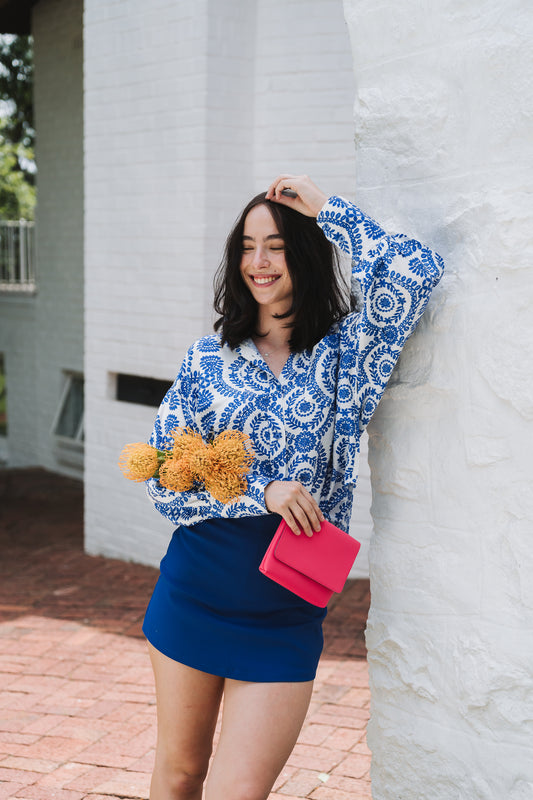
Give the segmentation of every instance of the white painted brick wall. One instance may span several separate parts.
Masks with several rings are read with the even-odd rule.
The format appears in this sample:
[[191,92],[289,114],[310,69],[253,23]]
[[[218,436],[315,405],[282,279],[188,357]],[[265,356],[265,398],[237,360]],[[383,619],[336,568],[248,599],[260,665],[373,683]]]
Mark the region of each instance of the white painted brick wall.
[[169,525],[152,510],[142,487],[124,480],[115,464],[122,447],[128,441],[147,440],[156,409],[115,401],[113,373],[122,372],[172,381],[188,344],[204,332],[204,244],[205,224],[204,201],[206,181],[205,136],[207,2],[178,2],[159,6],[155,14],[131,0],[111,4],[99,0],[85,2],[84,32],[85,52],[85,320],[87,403],[86,503],[86,544],[87,550],[157,564],[170,534]]
[[256,47],[255,139],[254,144],[255,177],[257,192],[279,172],[307,173],[316,179],[327,193],[338,193],[354,200],[355,174],[353,143],[353,114],[354,82],[348,30],[343,15],[342,3],[338,0],[257,0]]
[[8,399],[8,466],[40,465],[54,471],[81,477],[81,471],[66,464],[59,458],[56,440],[51,431],[65,380],[64,371],[83,371],[83,336],[82,313],[83,304],[82,105],[82,5],[80,0],[42,0],[33,11],[35,66],[35,105],[37,180],[37,294],[27,298],[14,295],[0,298],[0,351],[5,352]]
[[528,1],[475,3],[454,0],[422,5],[414,0],[370,5],[362,0],[344,0],[351,33],[358,93],[355,109],[358,193],[361,205],[392,228],[412,232],[440,249],[447,261],[447,272],[416,335],[408,344],[371,426],[370,451],[373,477],[375,533],[370,554],[372,602],[367,633],[372,699],[368,739],[373,752],[373,800],[528,800],[533,797],[533,641],[531,448],[533,411],[532,236],[533,211],[530,196],[532,153],[531,125],[533,59],[531,45],[533,22]]
[[[115,464],[124,442],[147,439],[156,410],[115,401],[110,373],[121,372],[172,380],[188,345],[212,326],[212,280],[231,224],[248,198],[261,189],[280,171],[308,172],[329,191],[353,196],[353,77],[348,35],[339,0],[304,2],[228,0],[181,1],[161,6],[150,15],[135,1],[85,0],[85,325],[87,394],[86,541],[87,550],[157,564],[172,530],[145,499],[143,488],[123,480]],[[363,476],[357,537],[369,539],[369,488]],[[358,562],[359,574],[365,574],[365,549]]]

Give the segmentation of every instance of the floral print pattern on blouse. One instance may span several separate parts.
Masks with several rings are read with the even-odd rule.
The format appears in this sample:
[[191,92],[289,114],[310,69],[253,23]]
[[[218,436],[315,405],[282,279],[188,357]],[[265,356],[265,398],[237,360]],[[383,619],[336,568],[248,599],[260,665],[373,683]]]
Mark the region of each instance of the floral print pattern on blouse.
[[352,279],[359,285],[363,298],[362,309],[336,322],[312,350],[291,353],[278,379],[270,370],[250,338],[233,350],[220,344],[220,335],[204,336],[189,348],[177,378],[160,405],[150,443],[160,449],[171,448],[170,431],[179,426],[192,428],[207,440],[223,430],[239,430],[250,435],[256,456],[249,472],[246,494],[227,504],[220,503],[204,490],[176,493],[163,488],[156,479],[147,480],[147,491],[157,510],[175,525],[192,525],[208,518],[252,516],[269,513],[264,502],[264,488],[273,480],[299,480],[316,499],[327,520],[348,531],[357,476],[360,436],[376,408],[404,344],[414,330],[443,271],[443,260],[434,251],[403,235],[387,235],[379,225],[351,203],[333,195],[320,211],[316,221],[328,239],[352,257]]

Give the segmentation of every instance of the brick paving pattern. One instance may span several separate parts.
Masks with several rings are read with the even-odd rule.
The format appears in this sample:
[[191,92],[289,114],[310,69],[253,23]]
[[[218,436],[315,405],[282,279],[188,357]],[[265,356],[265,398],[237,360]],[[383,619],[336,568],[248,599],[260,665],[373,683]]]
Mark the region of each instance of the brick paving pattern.
[[[156,729],[155,697],[151,670],[140,627],[146,604],[158,574],[155,569],[82,553],[82,489],[80,483],[36,469],[0,471],[0,800],[117,800],[121,798],[148,798]],[[370,701],[363,631],[369,606],[369,581],[351,581],[329,611],[325,626],[326,643],[318,673],[309,714],[297,744],[270,797],[279,800],[362,800],[370,797],[370,754],[364,740]]]

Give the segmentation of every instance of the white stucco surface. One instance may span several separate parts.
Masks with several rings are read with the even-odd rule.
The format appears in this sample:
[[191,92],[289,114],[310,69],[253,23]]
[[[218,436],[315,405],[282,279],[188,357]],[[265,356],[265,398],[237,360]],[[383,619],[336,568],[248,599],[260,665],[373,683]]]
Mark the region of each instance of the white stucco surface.
[[533,162],[531,127],[533,59],[533,20],[527,0],[474,2],[452,0],[422,5],[414,0],[370,5],[359,0],[344,0],[351,35],[357,88],[355,105],[357,202],[390,228],[415,234],[442,252],[448,269],[415,336],[408,344],[369,430],[375,531],[370,552],[372,603],[367,633],[372,700],[368,738],[373,754],[372,780],[374,800],[526,800],[533,797],[533,501],[530,460],[533,441],[533,319],[531,166]]

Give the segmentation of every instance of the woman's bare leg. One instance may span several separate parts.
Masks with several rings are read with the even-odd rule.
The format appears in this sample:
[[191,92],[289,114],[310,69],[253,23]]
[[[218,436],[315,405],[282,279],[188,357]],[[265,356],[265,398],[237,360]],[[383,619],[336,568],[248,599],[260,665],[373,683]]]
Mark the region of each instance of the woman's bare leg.
[[226,679],[224,693],[224,705],[220,737],[206,785],[206,800],[266,800],[275,781],[286,762],[298,738],[311,698],[313,682],[291,683],[251,683]]
[[203,783],[207,774],[213,739],[224,683],[224,679],[186,666],[172,660],[148,644],[156,685],[158,729],[156,756],[149,800],[201,800]]

